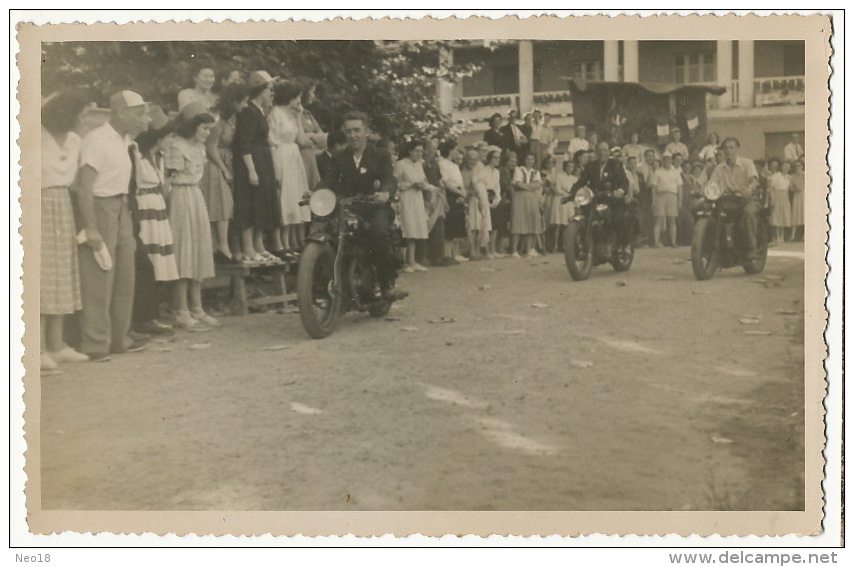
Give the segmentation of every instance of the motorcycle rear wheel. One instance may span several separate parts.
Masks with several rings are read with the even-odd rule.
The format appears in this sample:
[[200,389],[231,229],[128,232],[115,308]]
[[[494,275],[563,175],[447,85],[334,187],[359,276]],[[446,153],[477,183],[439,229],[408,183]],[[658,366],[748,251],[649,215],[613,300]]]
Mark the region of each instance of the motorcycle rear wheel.
[[566,266],[571,277],[576,281],[586,280],[590,276],[593,265],[592,244],[589,240],[586,228],[581,222],[574,220],[567,225],[564,238],[564,253]]
[[707,218],[701,218],[696,221],[693,232],[691,247],[691,260],[693,272],[696,278],[701,281],[711,279],[715,274],[719,268],[720,260],[719,254],[716,249],[714,224]]
[[341,295],[331,293],[334,272],[335,252],[331,246],[315,242],[309,242],[301,256],[297,276],[297,300],[301,321],[308,334],[315,339],[327,338],[334,331],[341,309]]
[[391,301],[384,299],[375,299],[371,298],[379,288],[376,270],[367,260],[363,252],[359,251],[354,253],[349,266],[347,280],[352,287],[350,296],[359,298],[366,306],[367,312],[373,317],[377,318],[386,316],[390,309]]

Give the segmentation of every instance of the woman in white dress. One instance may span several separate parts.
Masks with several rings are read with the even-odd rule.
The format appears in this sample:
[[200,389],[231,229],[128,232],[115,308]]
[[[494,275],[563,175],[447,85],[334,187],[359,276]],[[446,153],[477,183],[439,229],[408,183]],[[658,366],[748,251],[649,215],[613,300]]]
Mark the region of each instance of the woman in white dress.
[[503,254],[499,254],[496,249],[498,233],[496,224],[492,222],[492,215],[501,202],[500,172],[498,168],[501,160],[501,150],[492,150],[488,154],[482,177],[487,194],[487,200],[489,211],[487,258],[492,259],[503,256]]
[[285,259],[292,259],[296,257],[303,244],[304,235],[303,226],[304,219],[299,202],[310,192],[303,158],[300,152],[300,142],[306,142],[300,121],[302,88],[298,85],[290,82],[281,82],[274,86],[273,107],[268,116],[269,130],[269,138],[275,174],[280,190],[280,198],[282,213],[282,236],[283,252],[273,253]]
[[772,208],[771,212],[770,223],[774,229],[774,242],[779,242],[784,240],[785,229],[791,228],[792,222],[792,214],[789,193],[791,182],[791,162],[784,161],[777,172],[775,165],[780,162],[775,158],[769,161],[769,169],[774,171],[768,181],[768,191]]
[[426,267],[415,261],[415,252],[417,240],[428,239],[427,216],[422,191],[433,190],[439,190],[428,183],[422,164],[423,146],[421,142],[414,141],[407,144],[404,153],[405,157],[396,162],[394,168],[394,176],[398,183],[398,192],[400,204],[400,221],[403,235],[406,240],[406,266],[403,271],[407,273],[412,273],[416,271],[427,271]]

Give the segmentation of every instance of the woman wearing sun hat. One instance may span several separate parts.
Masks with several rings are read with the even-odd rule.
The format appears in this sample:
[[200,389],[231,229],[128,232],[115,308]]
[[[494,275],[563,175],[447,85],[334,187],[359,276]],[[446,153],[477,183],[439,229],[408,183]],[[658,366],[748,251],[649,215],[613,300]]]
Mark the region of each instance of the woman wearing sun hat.
[[277,258],[265,250],[263,239],[263,231],[271,231],[272,243],[276,251],[282,248],[279,231],[282,215],[273,160],[269,140],[269,127],[266,115],[272,106],[272,86],[275,78],[265,71],[255,71],[250,74],[247,84],[250,102],[237,116],[233,145],[234,193],[234,226],[241,231],[244,262],[279,262]]

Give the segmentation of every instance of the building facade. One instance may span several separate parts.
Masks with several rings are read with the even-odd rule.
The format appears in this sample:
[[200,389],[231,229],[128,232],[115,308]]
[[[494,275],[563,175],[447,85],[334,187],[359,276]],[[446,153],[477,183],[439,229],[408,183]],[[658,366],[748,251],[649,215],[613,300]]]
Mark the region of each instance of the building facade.
[[574,123],[568,79],[588,81],[612,81],[723,86],[728,90],[721,96],[709,96],[707,103],[709,131],[740,138],[744,155],[755,159],[782,155],[782,149],[794,132],[804,133],[804,75],[805,47],[803,41],[775,40],[659,41],[655,40],[555,41],[513,40],[513,41],[469,43],[445,51],[442,56],[455,63],[478,63],[480,71],[456,84],[442,84],[438,87],[441,108],[456,119],[471,122],[472,128],[461,141],[468,144],[481,139],[489,116],[497,112],[505,116],[510,107],[524,113],[536,108],[551,115],[560,141],[569,141]]

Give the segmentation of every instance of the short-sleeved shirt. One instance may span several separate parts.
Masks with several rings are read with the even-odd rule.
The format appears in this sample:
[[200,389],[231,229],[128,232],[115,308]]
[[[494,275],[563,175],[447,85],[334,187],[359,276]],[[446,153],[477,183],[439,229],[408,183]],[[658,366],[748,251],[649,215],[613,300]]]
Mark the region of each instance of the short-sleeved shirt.
[[656,170],[652,175],[652,180],[651,185],[653,186],[656,193],[670,193],[677,194],[680,186],[682,186],[682,174],[678,169],[674,168],[667,169],[663,167]]
[[197,185],[202,177],[206,160],[205,145],[176,135],[169,144],[165,156],[165,169],[176,171],[170,179],[172,185]]
[[122,136],[108,122],[90,131],[82,140],[79,160],[80,166],[91,166],[97,173],[92,189],[94,197],[111,197],[128,193],[131,173],[131,163],[129,148],[135,142],[128,136]]
[[76,175],[81,144],[81,140],[75,132],[68,132],[63,146],[58,145],[56,139],[43,127],[41,133],[41,187],[67,187],[71,185]]
[[665,153],[671,153],[671,155],[676,155],[674,154],[679,153],[683,158],[688,159],[689,155],[689,151],[687,147],[684,143],[672,141],[666,145],[665,149]]
[[567,151],[568,154],[572,159],[577,151],[583,150],[587,151],[590,150],[590,144],[588,140],[581,138],[571,138]]
[[454,187],[462,190],[464,184],[462,174],[458,165],[452,161],[446,158],[439,158],[437,161],[441,175],[441,178],[447,187]]
[[758,174],[754,162],[748,158],[738,157],[734,166],[730,167],[725,161],[717,165],[710,177],[710,182],[714,182],[724,191],[728,190],[743,196],[747,196],[748,188],[751,178],[758,178]]

